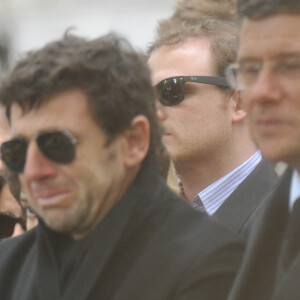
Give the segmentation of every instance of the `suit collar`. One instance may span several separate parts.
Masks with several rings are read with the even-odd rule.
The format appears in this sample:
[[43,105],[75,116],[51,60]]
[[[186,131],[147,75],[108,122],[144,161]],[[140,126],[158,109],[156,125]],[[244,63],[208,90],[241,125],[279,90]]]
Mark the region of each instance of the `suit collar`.
[[300,267],[300,253],[298,253],[298,255],[287,272],[283,280],[280,284],[279,286],[276,286],[275,293],[274,297],[272,299],[274,300],[291,299],[298,299],[299,297],[299,289]]
[[204,206],[206,211],[209,215],[213,215],[219,208],[228,197],[234,192],[243,181],[247,179],[247,178],[255,168],[261,161],[262,157],[261,153],[258,149],[253,155],[233,170],[221,178],[211,184],[203,190],[199,192],[197,196],[193,199],[193,207],[198,208],[198,200],[200,197],[201,202]]
[[277,186],[265,202],[263,207],[257,216],[252,227],[243,261],[238,275],[231,292],[232,297],[228,299],[246,299],[251,293],[251,299],[270,299],[274,289],[278,258],[282,240],[286,225],[288,216],[288,202],[290,182],[292,172],[289,168],[282,176]]
[[214,219],[228,225],[229,229],[237,233],[241,232],[245,224],[254,211],[258,209],[263,201],[271,191],[278,181],[278,177],[271,163],[264,159],[263,159],[244,181],[239,186],[226,200],[212,217]]
[[292,174],[290,190],[289,204],[289,208],[291,212],[294,203],[300,196],[300,178],[298,173],[295,169]]

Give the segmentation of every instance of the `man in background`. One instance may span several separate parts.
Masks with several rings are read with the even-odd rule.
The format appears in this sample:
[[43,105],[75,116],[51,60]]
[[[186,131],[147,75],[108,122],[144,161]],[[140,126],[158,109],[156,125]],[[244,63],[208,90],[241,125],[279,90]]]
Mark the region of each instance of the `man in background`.
[[[0,160],[0,240],[11,237],[17,236],[23,233],[26,229],[26,217],[25,212],[23,208],[10,191],[9,187],[3,166]],[[11,43],[9,35],[3,23],[0,23],[0,78],[2,78],[4,72],[8,70],[10,60],[11,52]],[[8,139],[10,134],[9,125],[7,119],[5,115],[5,111],[4,107],[0,107],[0,146],[2,142]]]
[[[23,208],[11,192],[8,184],[5,169],[1,161],[0,162],[0,240],[8,238],[17,236],[23,233],[26,229],[26,218],[25,211]],[[9,125],[6,118],[5,113],[4,107],[0,106],[0,146],[2,142],[8,139],[10,135]]]
[[260,205],[265,196],[278,179],[271,164],[262,158],[261,154],[248,131],[245,112],[241,106],[243,99],[239,93],[232,90],[224,77],[227,65],[235,60],[238,41],[238,30],[233,20],[235,10],[231,1],[191,1],[179,1],[177,8],[172,17],[159,23],[156,40],[152,44],[149,50],[149,65],[152,70],[153,83],[157,91],[157,113],[164,128],[163,141],[170,154],[180,181],[181,194],[196,208],[205,212],[234,232],[247,236],[251,217]]

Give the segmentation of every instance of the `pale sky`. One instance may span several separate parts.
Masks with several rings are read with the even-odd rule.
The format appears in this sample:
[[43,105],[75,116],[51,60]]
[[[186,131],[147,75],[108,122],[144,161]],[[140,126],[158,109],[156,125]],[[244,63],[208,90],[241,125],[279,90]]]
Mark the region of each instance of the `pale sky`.
[[14,51],[14,56],[18,56],[19,53],[40,47],[51,40],[61,38],[67,28],[74,27],[73,33],[83,36],[93,38],[112,30],[120,33],[127,37],[133,45],[143,50],[146,49],[148,43],[152,41],[158,19],[164,18],[170,16],[176,1],[174,0],[68,0],[0,0],[0,12],[13,37]]

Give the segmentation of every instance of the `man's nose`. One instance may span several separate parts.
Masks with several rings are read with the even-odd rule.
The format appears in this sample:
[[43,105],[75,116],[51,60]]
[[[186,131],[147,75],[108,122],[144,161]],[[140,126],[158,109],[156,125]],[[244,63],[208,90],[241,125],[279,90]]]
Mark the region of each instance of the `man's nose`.
[[157,116],[160,122],[163,122],[166,118],[167,114],[166,116],[166,107],[163,105],[158,101],[156,101],[156,110]]
[[24,165],[23,175],[27,181],[33,181],[52,176],[55,174],[54,163],[43,154],[38,147],[38,146],[35,142],[31,142],[28,146],[26,157],[25,166]]
[[250,87],[249,88],[251,91],[252,97],[252,101],[257,102],[269,102],[280,101],[282,98],[282,84],[280,81],[278,74],[274,73],[271,69],[262,69],[257,78],[257,79],[254,84]]

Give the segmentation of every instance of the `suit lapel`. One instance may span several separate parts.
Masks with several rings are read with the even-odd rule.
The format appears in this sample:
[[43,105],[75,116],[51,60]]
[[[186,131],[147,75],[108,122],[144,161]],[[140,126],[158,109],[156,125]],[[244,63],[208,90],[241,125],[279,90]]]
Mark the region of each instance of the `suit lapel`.
[[299,287],[300,269],[300,253],[298,253],[297,258],[296,256],[295,260],[287,272],[286,275],[281,283],[276,290],[275,295],[273,299],[275,300],[290,299],[299,299],[300,291]]
[[272,165],[267,161],[263,159],[251,173],[226,200],[212,217],[214,219],[226,225],[232,232],[240,233],[251,215],[255,211],[267,194],[278,180],[278,176],[276,174]]
[[258,214],[251,232],[243,261],[232,290],[230,299],[249,299],[250,294],[252,299],[269,299],[273,291],[279,252],[288,216],[288,202],[291,172],[289,169],[283,176],[279,184],[274,190],[270,196],[266,201],[264,209]]

